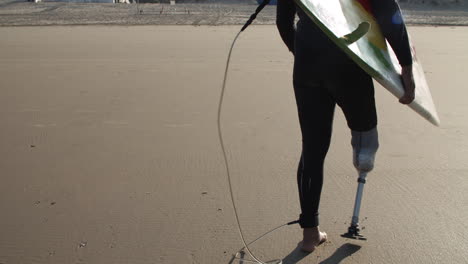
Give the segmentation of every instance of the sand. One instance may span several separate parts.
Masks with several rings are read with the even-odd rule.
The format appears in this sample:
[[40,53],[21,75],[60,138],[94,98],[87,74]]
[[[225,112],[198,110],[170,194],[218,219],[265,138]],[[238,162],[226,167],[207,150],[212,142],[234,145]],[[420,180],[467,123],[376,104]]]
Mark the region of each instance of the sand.
[[[216,130],[216,111],[227,51],[238,26],[155,26],[121,27],[92,26],[87,27],[0,27],[0,175],[0,263],[72,263],[121,264],[160,263],[235,263],[231,255],[241,248],[227,187],[227,182]],[[296,247],[302,230],[296,225],[280,229],[254,245],[252,249],[263,260],[284,259],[284,263],[468,263],[468,195],[468,139],[466,74],[468,27],[409,27],[425,69],[442,122],[441,128],[434,127],[405,107],[381,87],[376,87],[381,144],[375,169],[369,176],[362,207],[362,223],[367,241],[355,241],[339,237],[349,226],[356,185],[356,174],[351,161],[350,135],[341,112],[337,111],[332,145],[326,163],[326,175],[321,207],[321,226],[328,234],[330,240],[311,255],[300,254]],[[291,83],[292,57],[281,42],[274,26],[253,26],[240,39],[233,55],[222,121],[241,222],[249,242],[276,226],[298,218],[299,208],[295,177],[296,164],[300,153],[300,136]]]

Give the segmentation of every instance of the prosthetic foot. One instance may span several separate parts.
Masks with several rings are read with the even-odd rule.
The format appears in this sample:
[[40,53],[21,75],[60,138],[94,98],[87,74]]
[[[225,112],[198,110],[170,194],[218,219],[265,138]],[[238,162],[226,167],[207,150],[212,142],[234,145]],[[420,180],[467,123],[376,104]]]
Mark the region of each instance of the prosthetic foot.
[[357,191],[356,195],[352,221],[347,233],[343,234],[342,237],[365,240],[366,239],[360,234],[359,219],[359,214],[363,190],[366,179],[367,173],[373,169],[374,165],[375,155],[379,146],[377,129],[376,128],[364,132],[352,131],[352,138],[351,142],[353,149],[353,163],[359,174]]

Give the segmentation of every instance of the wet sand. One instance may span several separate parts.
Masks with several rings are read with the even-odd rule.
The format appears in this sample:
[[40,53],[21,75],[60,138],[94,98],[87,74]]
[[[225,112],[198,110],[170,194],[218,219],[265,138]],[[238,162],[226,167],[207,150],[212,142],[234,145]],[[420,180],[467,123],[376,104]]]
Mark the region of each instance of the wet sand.
[[[20,0],[0,0],[0,26],[39,26],[62,25],[188,25],[243,25],[251,15],[257,7],[256,1],[251,1],[227,0],[224,3],[218,0],[201,3],[182,3],[178,0],[176,5],[170,5],[168,0],[163,4],[123,4],[55,2],[46,0],[37,3]],[[449,25],[453,26],[468,25],[468,0],[431,0],[430,2],[421,0],[426,3],[410,0],[401,3],[404,18],[406,23],[412,25]],[[266,6],[253,23],[259,25],[274,25],[276,18],[276,6]],[[448,5],[447,1],[453,2]]]
[[[0,263],[230,263],[232,256],[241,246],[231,205],[216,127],[216,113],[227,51],[239,26],[160,26],[116,27],[95,26],[91,27],[0,27],[0,172],[2,179],[0,186]],[[284,227],[257,243],[251,248],[263,260],[284,259],[283,263],[468,263],[468,195],[468,122],[466,77],[468,27],[409,27],[425,70],[442,123],[440,128],[434,127],[402,105],[380,86],[376,87],[381,145],[374,171],[369,175],[362,208],[362,223],[367,241],[354,241],[340,237],[350,223],[357,177],[351,161],[350,135],[341,112],[337,110],[332,144],[326,163],[326,175],[321,207],[321,227],[328,232],[329,241],[312,254],[304,255],[295,249],[302,230],[297,226]],[[300,135],[291,83],[292,57],[281,42],[274,26],[252,26],[240,39],[233,55],[222,120],[240,218],[247,240],[251,241],[270,229],[297,218],[299,210],[295,171],[300,152]]]

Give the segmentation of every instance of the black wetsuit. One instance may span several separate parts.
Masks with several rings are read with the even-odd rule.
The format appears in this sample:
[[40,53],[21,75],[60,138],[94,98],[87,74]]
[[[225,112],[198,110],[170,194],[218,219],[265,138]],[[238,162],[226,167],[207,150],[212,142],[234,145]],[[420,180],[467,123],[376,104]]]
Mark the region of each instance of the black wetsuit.
[[[318,212],[323,180],[323,165],[330,143],[335,105],[339,105],[343,111],[350,129],[356,131],[367,131],[376,127],[377,119],[372,78],[343,53],[311,20],[300,8],[296,7],[293,0],[278,0],[277,13],[277,27],[284,42],[295,57],[294,64],[293,82],[302,136],[302,153],[298,168],[297,177],[301,207],[300,224],[302,228],[319,226]],[[383,33],[395,52],[402,66],[413,64],[406,29],[402,19],[400,10],[395,0],[356,0],[370,5]],[[299,17],[297,27],[293,26],[296,13]]]

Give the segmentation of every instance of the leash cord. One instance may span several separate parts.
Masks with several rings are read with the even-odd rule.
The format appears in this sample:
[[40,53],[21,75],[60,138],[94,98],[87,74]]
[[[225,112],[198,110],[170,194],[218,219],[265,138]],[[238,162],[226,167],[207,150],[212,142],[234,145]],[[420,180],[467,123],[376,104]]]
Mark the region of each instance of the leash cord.
[[[223,153],[224,162],[225,166],[229,189],[233,209],[235,216],[240,237],[242,241],[244,247],[251,257],[258,263],[262,264],[266,264],[257,258],[250,250],[248,246],[252,244],[265,236],[270,233],[278,229],[287,225],[291,225],[296,224],[299,222],[298,220],[289,222],[285,224],[278,226],[262,235],[251,242],[247,244],[244,237],[240,222],[236,205],[233,193],[230,170],[226,152],[226,150],[222,134],[221,123],[221,117],[222,109],[226,87],[227,80],[232,52],[236,42],[242,31],[240,31],[236,36],[233,41],[230,48],[226,64],[221,93],[218,106],[217,121],[218,134],[221,148]],[[238,254],[234,255],[237,257]],[[242,250],[242,248],[238,253]]]
[[[231,201],[236,220],[239,233],[241,240],[243,244],[244,248],[240,250],[236,253],[235,257],[245,248],[249,255],[254,259],[256,263],[263,264],[267,264],[256,257],[251,251],[248,246],[252,244],[270,233],[278,229],[287,225],[295,224],[299,222],[298,220],[287,223],[276,227],[257,238],[250,243],[246,243],[240,222],[236,205],[233,193],[230,171],[229,165],[227,157],[226,150],[222,134],[221,123],[221,116],[226,86],[230,63],[232,52],[239,36],[253,21],[256,17],[261,11],[271,0],[264,0],[259,6],[235,37],[231,45],[227,59],[226,64],[223,81],[218,107],[217,119],[217,123],[218,133],[220,144],[223,154],[224,161],[229,189]],[[277,263],[281,263],[281,261],[277,261]]]
[[236,42],[242,31],[240,31],[236,36],[233,41],[230,48],[227,60],[226,65],[223,82],[218,108],[217,122],[218,132],[221,148],[223,153],[224,161],[230,194],[232,204],[235,216],[240,237],[242,241],[244,247],[249,254],[256,262],[262,264],[266,264],[258,259],[250,250],[245,240],[240,222],[234,197],[233,192],[231,179],[230,174],[230,170],[226,152],[221,128],[221,118],[222,108],[224,97],[227,79],[232,52]]

